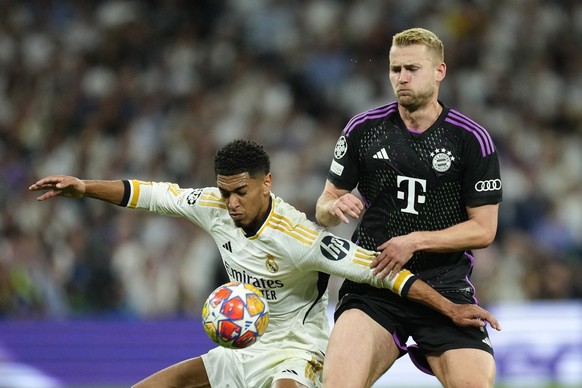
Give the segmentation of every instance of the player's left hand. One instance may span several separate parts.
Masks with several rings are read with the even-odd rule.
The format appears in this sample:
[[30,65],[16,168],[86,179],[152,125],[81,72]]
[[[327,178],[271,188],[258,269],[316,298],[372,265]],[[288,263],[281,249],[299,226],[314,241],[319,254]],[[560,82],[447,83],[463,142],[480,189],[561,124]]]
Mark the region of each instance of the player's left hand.
[[414,251],[407,235],[394,237],[384,243],[377,248],[380,253],[376,257],[370,264],[374,274],[382,278],[389,276],[391,280],[397,274],[413,255]]
[[493,328],[498,331],[500,331],[501,327],[497,319],[488,311],[477,305],[471,304],[454,304],[450,312],[447,314],[456,325],[466,327],[485,327],[487,322]]

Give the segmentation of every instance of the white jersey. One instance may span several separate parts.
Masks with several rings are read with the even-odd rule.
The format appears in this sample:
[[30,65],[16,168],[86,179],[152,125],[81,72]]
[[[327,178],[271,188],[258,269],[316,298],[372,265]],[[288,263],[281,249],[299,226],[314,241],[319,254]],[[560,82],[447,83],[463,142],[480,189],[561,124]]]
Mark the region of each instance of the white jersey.
[[292,338],[305,339],[322,355],[326,348],[329,334],[329,324],[326,311],[328,300],[327,288],[328,274],[391,289],[398,294],[405,294],[416,277],[407,270],[399,272],[393,280],[381,279],[373,274],[369,266],[376,253],[359,247],[348,240],[337,237],[307,218],[304,214],[271,193],[271,210],[256,235],[248,236],[232,220],[218,188],[183,189],[174,184],[124,180],[126,191],[122,206],[144,209],[161,214],[186,218],[208,232],[218,246],[229,280],[252,284],[261,290],[269,305],[270,317],[267,330],[258,342],[248,349],[256,349],[271,344],[279,344]]

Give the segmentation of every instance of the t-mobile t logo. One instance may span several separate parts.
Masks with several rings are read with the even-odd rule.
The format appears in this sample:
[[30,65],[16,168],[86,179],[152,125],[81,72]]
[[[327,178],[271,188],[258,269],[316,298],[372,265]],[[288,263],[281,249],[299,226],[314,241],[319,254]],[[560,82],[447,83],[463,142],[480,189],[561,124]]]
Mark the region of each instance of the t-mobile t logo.
[[[397,194],[397,198],[401,200],[406,200],[407,204],[405,208],[401,209],[402,212],[414,214],[418,214],[418,212],[415,208],[416,203],[421,204],[425,203],[425,196],[421,194],[426,193],[426,180],[402,176],[397,176],[397,182],[398,188],[401,188],[403,190],[398,190]],[[417,187],[421,189],[417,196]]]

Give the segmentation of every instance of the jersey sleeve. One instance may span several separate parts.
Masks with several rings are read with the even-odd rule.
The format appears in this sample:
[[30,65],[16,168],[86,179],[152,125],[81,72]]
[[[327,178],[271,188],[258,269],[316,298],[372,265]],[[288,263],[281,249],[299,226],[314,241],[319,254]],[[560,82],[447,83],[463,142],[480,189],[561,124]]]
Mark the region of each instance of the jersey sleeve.
[[305,270],[314,270],[326,273],[360,283],[366,283],[379,288],[388,288],[393,292],[405,298],[409,289],[417,277],[408,270],[402,268],[393,279],[384,278],[374,275],[370,266],[377,253],[360,247],[348,240],[340,238],[323,229],[315,242],[307,251],[299,265],[300,269]]
[[215,209],[226,208],[220,197],[213,188],[182,188],[178,185],[174,183],[160,182],[151,182],[136,180],[124,180],[125,192],[124,199],[120,205],[126,207],[136,209],[141,209],[167,216],[182,217],[191,221],[206,231],[216,215],[211,211]]
[[356,136],[346,136],[346,128],[337,141],[334,150],[333,157],[327,178],[331,182],[337,187],[351,191],[356,187],[359,179],[359,173],[357,155],[357,146],[355,143]]
[[470,206],[479,206],[489,204],[495,204],[502,201],[502,181],[500,173],[500,167],[497,151],[489,134],[481,126],[483,135],[480,137],[472,136],[468,136],[466,140],[463,155],[465,161],[462,184],[463,196],[466,204]]
[[343,189],[351,191],[358,185],[363,168],[362,163],[362,157],[366,147],[362,147],[367,130],[397,112],[397,102],[392,102],[360,113],[352,117],[346,124],[342,131],[341,135],[337,141],[334,150],[333,159],[328,174],[327,179],[336,186]]

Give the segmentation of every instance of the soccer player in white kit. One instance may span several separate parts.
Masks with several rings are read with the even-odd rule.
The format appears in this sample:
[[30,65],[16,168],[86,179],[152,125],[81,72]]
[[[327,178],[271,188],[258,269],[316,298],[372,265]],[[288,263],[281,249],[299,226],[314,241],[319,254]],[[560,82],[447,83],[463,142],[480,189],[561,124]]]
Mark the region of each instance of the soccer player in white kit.
[[359,247],[347,240],[337,237],[308,219],[305,215],[271,192],[272,177],[269,158],[261,145],[253,141],[236,140],[223,147],[215,156],[217,187],[197,188],[180,188],[177,184],[131,180],[104,181],[84,180],[69,176],[49,176],[30,186],[29,190],[48,190],[37,199],[44,200],[57,196],[77,198],[86,197],[94,198],[129,208],[143,209],[159,214],[186,218],[208,232],[216,242],[230,280],[252,284],[261,290],[269,305],[270,315],[268,330],[254,345],[244,349],[214,348],[205,354],[168,367],[142,380],[134,387],[241,387],[320,387],[322,383],[322,369],[329,333],[329,324],[326,310],[328,302],[327,285],[330,274],[392,290],[396,294],[425,304],[443,313],[460,326],[483,326],[488,322],[497,329],[498,323],[490,313],[476,305],[457,305],[447,300],[407,270],[400,271],[394,278],[373,276],[370,264],[377,254]]

